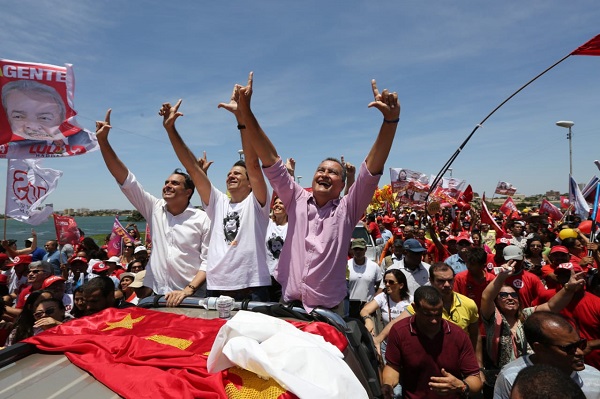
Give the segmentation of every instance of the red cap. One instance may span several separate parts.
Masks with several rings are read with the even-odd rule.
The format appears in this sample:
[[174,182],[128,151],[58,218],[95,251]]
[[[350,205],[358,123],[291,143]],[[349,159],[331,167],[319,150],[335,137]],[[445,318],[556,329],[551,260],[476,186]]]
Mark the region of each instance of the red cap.
[[558,245],[551,248],[550,254],[557,253],[562,253],[569,254],[569,252],[567,248],[563,246]]
[[109,270],[109,266],[102,262],[97,262],[99,263],[94,264],[92,268],[92,271],[95,273],[100,273],[104,271]]
[[15,257],[13,263],[10,263],[6,265],[10,267],[11,267],[23,264],[28,264],[33,262],[33,259],[31,255],[22,255]]
[[7,255],[4,253],[0,253],[0,262],[8,261],[9,259],[8,255]]
[[64,282],[65,280],[64,278],[60,276],[55,275],[47,278],[44,281],[41,288],[44,289],[48,288],[48,287],[57,282]]
[[473,243],[472,239],[469,233],[465,232],[461,232],[456,238],[457,243],[458,242],[466,240],[467,241],[471,243]]

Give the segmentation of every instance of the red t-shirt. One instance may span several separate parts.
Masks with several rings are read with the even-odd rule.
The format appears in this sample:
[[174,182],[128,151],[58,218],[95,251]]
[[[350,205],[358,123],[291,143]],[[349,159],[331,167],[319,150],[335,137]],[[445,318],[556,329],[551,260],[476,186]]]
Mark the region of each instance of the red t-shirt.
[[381,233],[377,223],[375,222],[372,222],[368,223],[368,230],[370,231],[370,235],[371,235],[374,241],[378,238],[382,238]]
[[[600,298],[590,293],[584,292],[576,295],[570,303],[561,313],[563,315],[578,328],[581,337],[591,340],[595,340],[600,339]],[[600,370],[600,349],[596,349],[584,358],[586,363]]]
[[441,331],[430,340],[425,334],[418,334],[414,321],[415,315],[400,321],[393,326],[387,339],[386,358],[387,364],[393,368],[400,371],[404,398],[412,399],[439,398],[454,398],[459,396],[440,396],[431,391],[428,385],[432,376],[440,376],[442,368],[456,377],[462,379],[472,375],[478,375],[479,368],[472,344],[467,334],[459,326],[445,320],[441,322]]
[[30,295],[32,287],[33,286],[29,285],[22,289],[17,298],[17,302],[15,306],[15,308],[19,309],[23,308],[27,298]]
[[489,283],[495,279],[495,275],[492,273],[486,272],[484,281],[480,283],[474,280],[472,274],[467,270],[457,273],[456,273],[453,290],[474,300],[479,311],[481,304],[482,293]]
[[527,271],[524,270],[517,275],[508,277],[505,282],[506,285],[510,285],[518,292],[521,308],[525,308],[534,306],[534,303],[537,303],[536,299],[544,294],[546,290],[541,281],[537,276]]

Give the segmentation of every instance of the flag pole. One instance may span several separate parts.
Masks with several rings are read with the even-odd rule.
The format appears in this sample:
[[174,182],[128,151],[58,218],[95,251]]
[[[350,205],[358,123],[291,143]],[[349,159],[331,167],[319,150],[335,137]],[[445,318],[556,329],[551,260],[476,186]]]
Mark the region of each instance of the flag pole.
[[555,67],[572,55],[572,53],[570,53],[561,59],[526,83],[502,102],[495,108],[478,124],[476,126],[441,169],[436,176],[436,177],[430,186],[430,189],[425,199],[427,202],[429,196],[457,157],[477,130],[498,110],[506,103],[516,95],[536,80]]
[[[595,198],[592,215],[592,226],[590,234],[590,242],[595,242],[596,234],[597,223],[596,221],[598,210],[598,206],[600,194],[600,182],[598,182],[596,188],[596,193]],[[592,256],[592,250],[588,250],[588,256]]]

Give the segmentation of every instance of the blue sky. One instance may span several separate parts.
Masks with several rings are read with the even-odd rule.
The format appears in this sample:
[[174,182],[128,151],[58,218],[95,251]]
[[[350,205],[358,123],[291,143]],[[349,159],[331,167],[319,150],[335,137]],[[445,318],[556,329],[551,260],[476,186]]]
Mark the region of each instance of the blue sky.
[[[159,196],[164,179],[179,165],[157,114],[162,102],[184,98],[177,129],[197,156],[204,150],[215,163],[208,172],[214,184],[224,191],[226,172],[239,157],[240,141],[233,116],[216,105],[228,100],[234,83],[246,83],[248,71],[255,71],[253,110],[282,157],[295,157],[302,185],[309,185],[317,165],[324,157],[341,155],[357,165],[364,159],[379,129],[382,114],[366,106],[372,99],[370,80],[375,77],[380,87],[398,91],[403,111],[387,167],[401,167],[435,175],[477,123],[520,86],[600,32],[600,10],[596,0],[504,2],[458,1],[382,1],[378,2],[318,1],[293,2],[281,1],[228,2],[186,1],[168,3],[156,1],[101,2],[84,0],[43,2],[24,0],[3,5],[1,58],[59,65],[73,63],[76,81],[75,102],[79,124],[91,130],[109,107],[113,109],[111,139],[114,149],[150,193]],[[600,140],[600,57],[573,56],[536,81],[493,115],[475,135],[453,165],[453,177],[466,179],[477,192],[491,195],[499,179],[516,185],[519,193],[533,194],[552,189],[567,192],[569,161],[567,130],[554,125],[557,120],[573,120],[573,174],[579,183],[599,172],[592,162],[597,159]],[[65,171],[58,188],[49,198],[56,208],[131,208],[107,170],[99,151],[79,157],[45,160],[42,165]],[[6,161],[1,161],[0,176],[6,176]],[[390,182],[387,169],[380,185]]]

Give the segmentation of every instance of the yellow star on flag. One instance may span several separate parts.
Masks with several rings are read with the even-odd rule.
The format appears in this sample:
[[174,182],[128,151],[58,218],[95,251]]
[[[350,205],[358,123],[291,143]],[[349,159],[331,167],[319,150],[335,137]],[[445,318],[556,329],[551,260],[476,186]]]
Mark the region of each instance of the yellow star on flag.
[[122,320],[114,322],[107,322],[105,323],[109,326],[100,331],[106,331],[114,329],[119,328],[133,329],[134,324],[139,322],[145,318],[145,316],[141,316],[137,318],[133,319],[132,320],[131,314],[127,314]]

